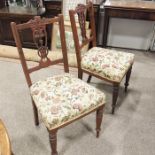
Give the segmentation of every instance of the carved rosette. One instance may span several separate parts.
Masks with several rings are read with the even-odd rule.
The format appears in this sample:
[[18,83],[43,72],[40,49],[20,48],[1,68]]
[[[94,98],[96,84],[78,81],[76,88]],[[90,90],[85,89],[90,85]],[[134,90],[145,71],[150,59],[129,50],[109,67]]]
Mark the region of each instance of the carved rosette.
[[82,41],[85,41],[87,39],[86,32],[86,6],[83,4],[78,4],[78,7],[77,5],[76,10],[78,17],[80,28],[81,29]]
[[47,57],[48,55],[47,38],[46,26],[47,25],[43,24],[44,23],[44,19],[41,19],[41,18],[37,16],[34,20],[30,20],[29,23],[32,25],[30,26],[33,34],[33,39],[36,46],[38,50],[38,54],[41,59],[41,61],[45,61],[49,58]]

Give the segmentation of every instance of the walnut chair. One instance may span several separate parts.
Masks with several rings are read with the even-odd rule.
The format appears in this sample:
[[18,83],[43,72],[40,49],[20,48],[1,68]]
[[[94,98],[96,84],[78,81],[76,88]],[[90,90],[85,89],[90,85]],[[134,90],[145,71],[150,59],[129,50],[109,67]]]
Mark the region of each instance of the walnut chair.
[[[89,76],[87,82],[89,83],[91,79],[92,75],[102,80],[109,82],[113,85],[113,91],[112,110],[112,114],[114,114],[116,103],[118,97],[119,87],[122,80],[125,75],[126,77],[125,88],[125,92],[127,92],[127,88],[129,84],[129,81],[132,67],[134,60],[134,54],[104,48],[96,47],[96,38],[95,25],[94,14],[94,10],[92,2],[88,2],[87,5],[80,4],[74,9],[76,10],[71,10],[69,11],[72,29],[75,46],[77,58],[78,68],[78,76],[81,80],[82,78],[83,72],[89,74]],[[86,34],[85,26],[86,18],[86,14],[87,12],[90,20],[90,24],[91,34],[89,38]],[[82,44],[79,40],[77,33],[77,29],[75,23],[77,15],[80,24],[82,39],[83,37]],[[83,47],[89,43],[91,43],[92,47],[87,51],[83,54],[82,55],[81,48]]]
[[[98,137],[99,135],[102,118],[105,101],[105,97],[104,93],[95,88],[90,86],[86,83],[79,79],[69,74],[69,70],[67,58],[67,54],[64,28],[64,24],[63,15],[59,15],[58,17],[46,19],[46,18],[41,19],[38,15],[34,19],[22,24],[17,24],[13,22],[11,24],[13,34],[16,44],[20,58],[22,66],[30,92],[34,111],[35,125],[39,125],[38,113],[39,113],[49,133],[49,138],[51,146],[52,155],[58,155],[57,148],[57,133],[58,129],[63,127],[91,113],[92,112],[96,111],[96,136]],[[60,35],[62,51],[62,59],[55,60],[49,59],[48,54],[47,39],[47,35],[46,28],[53,25],[54,23],[58,23]],[[22,44],[22,36],[21,38],[22,31],[25,31],[27,29],[31,30],[33,39],[36,46],[38,50],[38,54],[40,57],[40,62],[36,65],[32,67],[26,62],[23,51]],[[30,74],[33,72],[52,65],[58,64],[59,63],[64,64],[64,74],[54,75],[43,80],[41,80],[32,83]]]

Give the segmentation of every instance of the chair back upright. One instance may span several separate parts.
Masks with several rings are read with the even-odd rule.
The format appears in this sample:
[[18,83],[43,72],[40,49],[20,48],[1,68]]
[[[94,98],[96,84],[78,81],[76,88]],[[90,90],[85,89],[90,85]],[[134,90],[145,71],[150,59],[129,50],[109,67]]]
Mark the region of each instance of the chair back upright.
[[[11,25],[12,30],[15,41],[18,51],[20,59],[22,66],[26,79],[27,83],[29,87],[32,85],[31,76],[30,78],[30,73],[41,69],[46,67],[60,63],[64,63],[64,70],[65,72],[69,72],[68,62],[67,57],[67,52],[65,36],[64,25],[63,15],[59,15],[58,17],[50,18],[42,18],[39,16],[35,16],[34,19],[31,20],[25,23],[19,24],[14,23],[16,22],[12,22]],[[47,44],[48,40],[47,35],[47,26],[49,29],[49,26],[53,26],[54,23],[58,23],[59,27],[60,37],[62,49],[62,58],[55,60],[49,59],[48,54],[49,52]],[[28,67],[28,65],[25,58],[23,50],[23,40],[22,31],[28,30],[29,29],[32,33],[33,41],[36,47],[40,60],[38,64],[32,67]]]
[[[96,33],[95,26],[94,11],[93,4],[92,2],[88,2],[87,5],[82,4],[78,4],[75,10],[69,10],[69,12],[71,24],[73,35],[75,45],[76,53],[77,57],[78,67],[81,68],[81,49],[88,44],[92,45],[94,48],[96,45]],[[90,36],[87,36],[86,33],[86,21],[88,17],[90,21],[90,28],[91,32]],[[78,16],[78,20],[80,27],[82,39],[82,43],[80,40],[78,36],[78,32],[76,24],[77,15]]]

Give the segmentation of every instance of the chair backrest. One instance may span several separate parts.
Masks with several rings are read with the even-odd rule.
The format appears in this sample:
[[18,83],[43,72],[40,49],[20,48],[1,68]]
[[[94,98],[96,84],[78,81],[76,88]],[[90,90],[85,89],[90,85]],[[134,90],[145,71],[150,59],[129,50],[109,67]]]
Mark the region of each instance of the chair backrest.
[[[67,49],[67,53],[75,53],[75,49],[73,35],[70,21],[64,21],[65,32],[66,44]],[[58,23],[54,24],[52,32],[51,48],[52,51],[59,51],[57,52],[61,51],[61,47],[60,36],[58,29],[58,24],[56,24]],[[76,23],[78,34],[79,40],[81,41],[82,39],[80,31],[79,23]],[[89,23],[90,22],[86,22],[86,32],[88,36],[90,36]],[[88,50],[88,47],[89,45],[86,46],[82,48],[84,49],[81,50],[86,51]]]
[[[66,40],[65,39],[64,24],[63,15],[59,15],[58,17],[50,18],[42,18],[42,20],[40,16],[33,17],[35,18],[23,24],[17,24],[13,22],[12,21],[11,26],[13,34],[15,40],[19,55],[23,69],[27,82],[28,86],[30,87],[32,84],[30,73],[46,67],[60,63],[64,63],[64,70],[65,72],[69,72],[67,56]],[[55,60],[49,59],[48,54],[49,53],[47,44],[48,40],[47,35],[47,28],[48,30],[49,26],[53,26],[54,23],[58,23],[59,27],[60,37],[62,49],[62,56],[64,56],[60,59]],[[22,37],[22,31],[28,30],[29,29],[31,33],[32,31],[32,35],[34,43],[36,46],[38,54],[40,58],[39,64],[38,64],[33,67],[28,67],[28,65],[25,59],[25,58],[22,45],[23,44]]]
[[[71,24],[73,35],[75,45],[76,53],[77,57],[78,67],[80,67],[81,55],[81,49],[88,44],[91,43],[93,47],[96,46],[96,37],[95,26],[94,11],[93,4],[92,2],[88,2],[87,5],[82,4],[78,4],[75,10],[69,10],[69,12]],[[90,36],[87,36],[86,32],[86,28],[85,23],[86,25],[86,19],[89,18],[90,22],[90,26],[91,32]],[[78,33],[76,23],[76,16],[78,16],[78,21],[80,25],[81,34],[82,38],[82,43],[80,40],[78,36]]]

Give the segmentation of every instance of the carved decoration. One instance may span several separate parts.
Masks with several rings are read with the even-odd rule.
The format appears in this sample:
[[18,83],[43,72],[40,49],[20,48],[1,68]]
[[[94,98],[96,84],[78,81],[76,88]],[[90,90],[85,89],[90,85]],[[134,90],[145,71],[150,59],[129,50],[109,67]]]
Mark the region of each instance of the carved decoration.
[[81,31],[82,39],[84,42],[87,38],[86,33],[86,13],[85,15],[86,11],[86,6],[83,4],[78,4],[77,8],[76,6],[76,10],[78,17],[79,23]]
[[33,35],[33,39],[35,44],[38,49],[38,54],[41,59],[41,61],[47,61],[48,59],[47,54],[48,56],[49,50],[48,52],[47,42],[47,38],[46,25],[44,23],[44,19],[41,19],[38,15],[34,20],[30,20],[29,23],[32,25],[30,25]]

